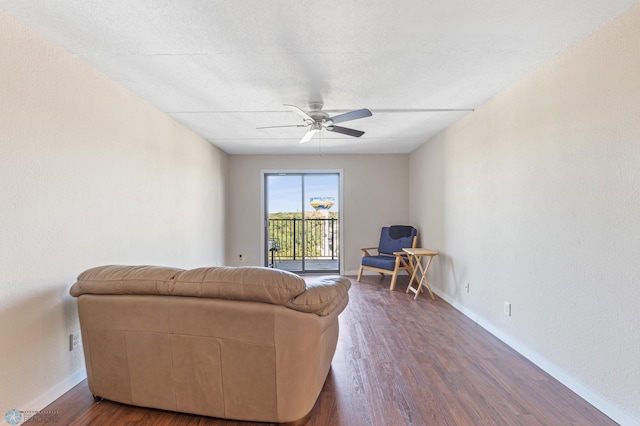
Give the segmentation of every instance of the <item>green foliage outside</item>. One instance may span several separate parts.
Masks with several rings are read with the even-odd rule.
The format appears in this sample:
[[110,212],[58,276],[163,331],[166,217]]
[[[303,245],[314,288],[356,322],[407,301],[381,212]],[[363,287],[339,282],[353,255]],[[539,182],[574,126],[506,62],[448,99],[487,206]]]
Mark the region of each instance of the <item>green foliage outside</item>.
[[306,238],[303,243],[302,232],[303,228],[301,212],[289,213],[284,212],[274,213],[269,213],[269,239],[274,241],[274,245],[278,245],[279,251],[275,254],[281,259],[300,259],[303,255],[303,248],[304,243],[304,255],[308,258],[337,258],[338,214],[330,211],[327,219],[321,212],[305,212],[305,219],[304,227],[306,231]]

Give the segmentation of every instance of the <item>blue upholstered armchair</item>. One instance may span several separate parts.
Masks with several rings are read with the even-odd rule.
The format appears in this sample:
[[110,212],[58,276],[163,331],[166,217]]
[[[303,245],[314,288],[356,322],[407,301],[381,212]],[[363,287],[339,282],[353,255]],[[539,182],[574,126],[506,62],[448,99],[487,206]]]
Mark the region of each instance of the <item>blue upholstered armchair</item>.
[[[392,278],[390,286],[390,290],[394,290],[398,272],[404,269],[410,276],[413,270],[406,253],[401,250],[404,248],[415,248],[417,239],[417,230],[410,226],[393,225],[395,226],[383,227],[381,231],[380,240],[378,247],[362,248],[362,258],[357,280],[360,281],[364,270],[372,270],[378,272],[384,276],[385,273],[392,274]],[[377,250],[377,254],[369,253],[375,250]]]

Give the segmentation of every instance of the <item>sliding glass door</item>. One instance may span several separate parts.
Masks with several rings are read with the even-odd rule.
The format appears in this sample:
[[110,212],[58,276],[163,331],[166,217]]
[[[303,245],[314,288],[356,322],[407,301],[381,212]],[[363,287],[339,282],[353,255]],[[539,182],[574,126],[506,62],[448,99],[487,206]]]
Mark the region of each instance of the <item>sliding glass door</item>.
[[339,173],[264,173],[265,203],[265,265],[298,273],[325,272],[340,272],[339,260],[339,199],[340,177]]

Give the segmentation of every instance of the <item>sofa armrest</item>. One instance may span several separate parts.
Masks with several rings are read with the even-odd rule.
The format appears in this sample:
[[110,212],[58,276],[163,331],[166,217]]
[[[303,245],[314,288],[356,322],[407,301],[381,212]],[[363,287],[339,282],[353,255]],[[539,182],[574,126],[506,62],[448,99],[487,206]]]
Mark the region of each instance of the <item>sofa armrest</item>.
[[348,293],[351,283],[348,278],[337,276],[327,276],[319,279],[313,282],[308,284],[306,290],[285,303],[286,307],[299,311],[309,313],[313,313],[320,316],[326,316],[331,314],[338,310],[337,315],[344,309],[348,300]]

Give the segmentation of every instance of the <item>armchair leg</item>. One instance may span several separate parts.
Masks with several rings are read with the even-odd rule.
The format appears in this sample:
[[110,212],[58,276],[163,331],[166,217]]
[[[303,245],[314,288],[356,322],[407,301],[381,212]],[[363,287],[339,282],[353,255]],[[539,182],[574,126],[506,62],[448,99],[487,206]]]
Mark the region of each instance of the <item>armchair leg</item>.
[[391,291],[394,290],[397,278],[397,271],[396,269],[393,273],[391,283],[389,288]]
[[357,282],[360,282],[362,276],[363,270],[363,268],[361,264],[357,278]]
[[397,255],[396,256],[394,270],[393,270],[391,283],[390,286],[390,290],[394,290],[397,278],[398,272],[399,268],[400,270],[401,263],[405,263],[404,262],[401,256]]

